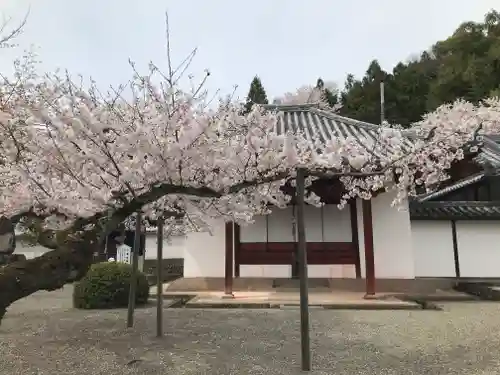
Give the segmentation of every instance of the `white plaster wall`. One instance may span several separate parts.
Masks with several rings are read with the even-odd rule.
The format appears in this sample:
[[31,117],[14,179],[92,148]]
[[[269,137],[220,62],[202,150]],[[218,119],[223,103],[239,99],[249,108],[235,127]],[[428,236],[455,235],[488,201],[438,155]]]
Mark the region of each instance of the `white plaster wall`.
[[[352,237],[350,215],[349,205],[341,210],[335,205],[325,205],[323,208],[323,227],[324,237],[322,242],[352,242]],[[318,211],[320,210],[316,208],[312,208]]]
[[242,225],[240,231],[240,242],[248,243],[255,242],[267,242],[267,229],[266,231],[267,223],[267,216],[255,216],[253,224]]
[[212,234],[204,232],[202,233],[190,233],[186,238],[184,244],[184,277],[224,277],[225,261],[225,223],[222,221],[215,221],[212,226]]
[[416,220],[411,222],[413,248],[415,263],[415,277],[455,277],[455,270],[451,221],[443,221],[439,220],[427,221]]
[[[294,242],[293,219],[293,207],[286,207],[288,208],[281,209],[275,208],[267,217],[268,222],[267,227],[267,236],[268,242]],[[257,228],[253,226],[249,226],[244,229],[251,231],[257,230],[261,230],[261,228]],[[266,229],[264,226],[264,232]]]
[[[241,242],[294,242],[293,223],[293,207],[288,207],[284,209],[274,209],[272,213],[268,215],[255,217],[255,223],[241,227],[240,238]],[[256,277],[279,278],[291,278],[291,265],[240,265],[240,277]]]
[[[165,240],[163,242],[163,259],[170,259],[181,258],[184,256],[184,252],[185,236],[177,236],[169,239],[169,241]],[[155,233],[146,235],[145,254],[145,259],[157,259],[157,241],[156,234]]]
[[[350,215],[348,207],[342,210],[338,209],[336,205],[326,205],[322,209],[306,205],[305,210],[306,241],[311,242],[352,242]],[[255,217],[255,223],[241,228],[241,242],[290,242],[296,241],[296,229],[294,237],[293,214],[293,207],[288,207],[284,209],[275,209],[270,215]],[[282,277],[287,278],[291,277],[291,265],[240,265],[240,277]],[[310,278],[355,278],[355,265],[308,265],[308,274]]]
[[482,277],[491,278],[500,277],[500,221],[457,221],[456,225],[460,272],[461,277]]
[[308,265],[308,277],[311,278],[356,278],[355,265]]
[[46,252],[50,251],[50,249],[38,245],[34,246],[30,246],[22,243],[21,241],[17,241],[16,245],[15,254],[21,254],[25,255],[27,259],[31,259],[42,255]]
[[291,265],[240,265],[240,277],[255,277],[278,278],[291,278]]
[[375,273],[376,278],[415,278],[415,265],[413,253],[411,226],[409,214],[409,210],[399,210],[395,207],[390,207],[395,195],[391,192],[381,194],[372,200],[373,239],[374,243]]
[[[306,205],[304,214],[306,231],[306,240],[309,242],[351,242],[352,238],[351,232],[350,215],[348,207],[340,211],[336,205],[327,205],[321,208]],[[296,241],[292,224],[293,220],[293,207],[288,207],[284,209],[276,209],[270,214],[266,216],[260,216],[255,218],[255,223],[241,227],[241,232],[240,236],[241,242],[281,242],[292,242]]]
[[[335,205],[324,205],[322,210],[314,207],[308,206],[305,212],[306,226],[306,237],[309,242],[352,242],[350,215],[350,211],[348,206],[341,210]],[[355,278],[355,265],[308,265],[308,274],[309,278]],[[323,215],[323,220],[320,219]]]

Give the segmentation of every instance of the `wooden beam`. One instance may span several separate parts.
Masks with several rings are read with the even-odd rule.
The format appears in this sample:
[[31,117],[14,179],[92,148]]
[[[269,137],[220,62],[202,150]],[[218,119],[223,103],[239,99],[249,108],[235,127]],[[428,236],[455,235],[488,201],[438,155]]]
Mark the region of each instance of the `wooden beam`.
[[233,248],[234,244],[233,237],[233,222],[227,222],[225,225],[225,296],[229,297],[233,297]]
[[235,223],[234,224],[234,276],[236,277],[240,277],[240,262],[241,236],[241,228],[239,224]]
[[356,261],[355,266],[356,278],[361,278],[361,267],[360,262],[359,243],[359,239],[357,215],[357,210],[356,199],[352,199],[350,202],[350,216],[351,224],[352,242],[354,246],[356,253]]
[[453,250],[454,258],[455,272],[456,278],[460,278],[460,265],[459,261],[458,244],[457,234],[456,227],[456,221],[452,219],[451,224],[452,236]]
[[370,200],[363,200],[362,203],[363,220],[364,236],[364,243],[366,278],[366,293],[365,298],[373,298],[375,295],[375,276],[374,253],[373,231],[372,214],[372,208]]

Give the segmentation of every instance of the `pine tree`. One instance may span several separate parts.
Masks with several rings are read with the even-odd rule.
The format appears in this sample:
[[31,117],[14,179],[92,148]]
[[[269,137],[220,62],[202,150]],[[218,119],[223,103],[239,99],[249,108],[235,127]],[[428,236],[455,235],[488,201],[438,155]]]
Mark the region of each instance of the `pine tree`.
[[259,77],[255,76],[252,81],[250,87],[247,97],[245,108],[246,112],[250,112],[254,104],[268,104],[267,96],[265,90]]

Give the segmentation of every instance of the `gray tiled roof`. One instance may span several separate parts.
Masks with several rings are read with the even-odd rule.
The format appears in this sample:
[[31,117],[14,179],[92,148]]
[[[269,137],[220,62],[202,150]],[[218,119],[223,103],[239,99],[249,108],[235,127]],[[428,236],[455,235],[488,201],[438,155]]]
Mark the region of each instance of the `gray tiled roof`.
[[412,220],[496,220],[500,220],[500,202],[471,202],[457,201],[451,202],[433,201],[431,202],[414,202],[410,203],[410,216]]
[[415,202],[424,202],[429,201],[442,196],[459,189],[473,184],[482,180],[487,175],[483,172],[479,172],[481,173],[474,174],[470,176],[456,182],[442,189],[432,192],[420,195],[415,198]]
[[[355,140],[359,145],[368,150],[374,150],[375,143],[379,138],[378,134],[379,126],[372,124],[340,116],[333,112],[319,108],[319,106],[314,104],[307,104],[303,105],[268,105],[264,108],[278,113],[279,119],[277,126],[277,130],[278,134],[303,132],[313,147],[316,142],[324,143],[332,139],[339,139],[343,140],[347,138]],[[387,153],[392,154],[397,150],[388,145],[377,144],[378,156],[383,156],[379,153]],[[406,138],[405,143],[409,150],[413,146],[410,140]]]
[[488,175],[495,175],[499,173],[500,169],[500,136],[494,136],[491,135],[487,136],[483,136],[478,145],[480,149],[478,155],[473,159],[483,167],[483,171],[479,173],[474,174],[452,184],[442,189],[429,193],[423,194],[415,198],[415,202],[424,202],[432,200],[445,195],[451,192],[478,182],[484,179]]
[[[296,132],[303,132],[312,145],[313,149],[316,142],[324,143],[329,140],[337,138],[342,139],[350,138],[355,140],[363,147],[368,150],[373,150],[374,143],[378,138],[378,134],[379,125],[372,124],[341,116],[331,111],[323,109],[317,104],[287,105],[281,105],[274,104],[270,105],[265,105],[264,108],[278,113],[279,117],[277,128],[277,133]],[[500,136],[490,135],[485,135],[478,143],[480,151],[475,160],[485,168],[489,174],[493,171],[500,170]],[[379,153],[387,153],[392,154],[395,150],[388,145],[378,145],[379,151],[377,156],[383,156]],[[410,129],[403,134],[407,135],[405,142],[409,150],[412,146],[411,139],[415,136]]]
[[[344,139],[349,138],[355,140],[365,149],[373,150],[374,143],[378,137],[379,126],[341,116],[329,111],[322,109],[317,104],[307,104],[303,105],[265,105],[266,109],[277,112],[279,118],[276,131],[282,134],[288,132],[296,133],[301,131],[310,142],[313,150],[317,142],[323,143],[336,138]],[[416,220],[431,219],[461,220],[468,219],[490,220],[495,219],[500,220],[500,202],[438,202],[430,200],[479,181],[487,175],[500,169],[500,136],[497,140],[494,136],[484,136],[477,143],[480,150],[475,160],[484,167],[484,171],[457,182],[441,190],[420,196],[410,203],[410,210],[411,218]],[[416,135],[407,130],[405,143],[409,150],[412,146],[411,139]],[[388,145],[381,146],[378,153],[387,153],[392,154],[395,150]]]
[[480,146],[480,151],[478,155],[475,159],[478,163],[482,165],[486,168],[492,168],[496,169],[500,168],[500,137],[492,135],[487,135],[482,138]]

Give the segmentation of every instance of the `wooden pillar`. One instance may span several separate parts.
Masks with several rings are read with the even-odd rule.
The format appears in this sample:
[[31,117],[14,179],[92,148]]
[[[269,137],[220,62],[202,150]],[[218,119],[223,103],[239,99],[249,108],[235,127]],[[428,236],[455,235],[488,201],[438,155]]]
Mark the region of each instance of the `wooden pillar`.
[[234,276],[236,277],[240,277],[240,260],[239,256],[240,252],[240,244],[241,242],[240,238],[241,228],[237,223],[234,223]]
[[350,208],[351,231],[352,235],[352,242],[356,252],[356,262],[355,266],[356,278],[361,278],[361,267],[360,263],[359,242],[358,224],[357,215],[357,210],[356,199],[352,199],[349,204]]
[[233,237],[233,222],[227,222],[225,225],[225,286],[225,297],[233,297],[233,248],[234,244]]
[[366,272],[366,293],[365,298],[373,298],[375,295],[375,276],[374,253],[373,231],[372,214],[372,209],[371,200],[362,200],[363,223],[364,233],[365,266]]
[[451,222],[452,236],[453,250],[454,258],[455,272],[456,278],[460,278],[460,265],[459,261],[458,242],[456,226],[456,222],[457,221],[453,220]]

